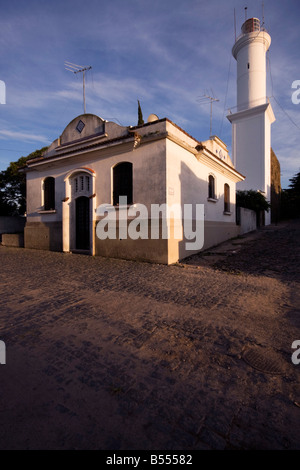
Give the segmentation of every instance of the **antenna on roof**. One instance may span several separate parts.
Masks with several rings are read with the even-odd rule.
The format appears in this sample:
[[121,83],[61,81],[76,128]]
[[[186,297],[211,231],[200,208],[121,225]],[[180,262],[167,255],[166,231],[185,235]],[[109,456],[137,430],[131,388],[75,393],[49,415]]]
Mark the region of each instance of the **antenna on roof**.
[[264,1],[262,1],[262,28],[264,25]]
[[212,96],[205,94],[201,96],[200,97],[197,101],[200,103],[204,103],[210,101],[210,137],[212,134],[212,106],[213,102],[216,102],[220,100],[216,98],[213,96],[213,92],[211,89],[212,95]]
[[243,8],[245,9],[245,22],[247,19],[247,7]]
[[83,74],[83,99],[84,111],[84,115],[86,112],[85,93],[85,71],[87,71],[91,69],[93,67],[89,66],[83,66],[74,64],[67,61],[65,61],[65,69],[74,73],[75,74],[82,72]]

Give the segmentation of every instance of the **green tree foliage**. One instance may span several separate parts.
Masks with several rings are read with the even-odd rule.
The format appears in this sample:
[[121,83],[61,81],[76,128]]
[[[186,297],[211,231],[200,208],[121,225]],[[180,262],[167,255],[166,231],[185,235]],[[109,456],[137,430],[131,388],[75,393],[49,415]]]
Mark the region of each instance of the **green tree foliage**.
[[143,116],[141,108],[140,102],[138,99],[138,125],[143,125],[144,123]]
[[300,170],[294,177],[289,180],[290,181],[290,185],[289,186],[290,190],[293,194],[294,196],[298,196],[299,198],[300,192]]
[[14,162],[11,162],[6,170],[0,172],[0,215],[4,216],[5,215],[9,216],[16,215],[23,215],[26,210],[26,176],[24,172],[18,171],[25,166],[27,160],[37,157],[40,157],[47,147],[42,148],[33,152],[26,157],[20,157],[18,161]]
[[270,207],[270,203],[266,200],[265,196],[259,192],[254,190],[250,190],[246,191],[236,191],[236,202],[237,206],[242,207],[253,210],[257,213],[261,211],[269,211]]
[[290,182],[288,189],[283,190],[281,196],[281,214],[282,218],[293,218],[300,217],[300,170],[296,175],[289,180]]

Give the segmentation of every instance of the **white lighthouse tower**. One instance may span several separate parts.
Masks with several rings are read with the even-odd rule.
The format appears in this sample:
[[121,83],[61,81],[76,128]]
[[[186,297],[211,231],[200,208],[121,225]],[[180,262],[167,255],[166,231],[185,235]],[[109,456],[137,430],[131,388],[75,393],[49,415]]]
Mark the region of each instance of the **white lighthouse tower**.
[[[232,124],[232,150],[234,165],[246,178],[242,183],[238,183],[237,189],[244,190],[256,190],[261,192],[270,203],[271,191],[271,125],[275,120],[272,108],[266,96],[266,53],[271,43],[271,37],[265,30],[260,27],[260,20],[256,18],[250,18],[243,23],[241,30],[241,34],[237,39],[232,49],[232,53],[237,62],[237,106],[234,113],[230,113],[227,117]],[[265,214],[265,225],[270,224],[270,212]]]

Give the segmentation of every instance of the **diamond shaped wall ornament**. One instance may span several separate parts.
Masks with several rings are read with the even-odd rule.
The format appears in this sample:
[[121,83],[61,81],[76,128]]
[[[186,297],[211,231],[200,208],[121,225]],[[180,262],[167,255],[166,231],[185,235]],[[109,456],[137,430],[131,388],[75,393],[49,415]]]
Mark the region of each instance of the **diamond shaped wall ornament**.
[[85,126],[86,125],[82,122],[84,121],[79,120],[78,125],[77,123],[76,130],[80,133],[81,133]]

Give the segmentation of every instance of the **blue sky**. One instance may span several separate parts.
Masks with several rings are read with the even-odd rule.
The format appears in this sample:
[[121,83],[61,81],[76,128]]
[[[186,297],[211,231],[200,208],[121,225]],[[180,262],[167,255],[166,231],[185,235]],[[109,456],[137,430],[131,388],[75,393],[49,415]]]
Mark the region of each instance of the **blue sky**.
[[[245,16],[246,5],[248,18],[253,16],[262,18],[262,1],[216,0],[17,0],[0,0],[0,24],[1,58],[0,79],[6,83],[6,104],[0,104],[0,171],[11,162],[49,144],[60,135],[68,123],[83,112],[82,85],[82,74],[75,75],[64,68],[64,61],[92,67],[86,74],[86,111],[126,126],[137,124],[137,99],[141,104],[144,120],[153,112],[161,118],[167,117],[200,141],[208,139],[210,132],[210,102],[199,103],[199,99],[203,94],[213,95],[219,100],[213,104],[212,133],[217,135],[231,148],[231,125],[226,118],[228,109],[236,106],[236,63],[231,54],[231,49],[234,42],[234,8],[238,35]],[[272,146],[281,164],[282,186],[286,188],[291,177],[300,170],[300,105],[292,104],[292,82],[300,79],[299,28],[300,0],[264,0],[264,13],[265,25],[273,40],[267,56],[267,91],[277,120],[272,126]]]

